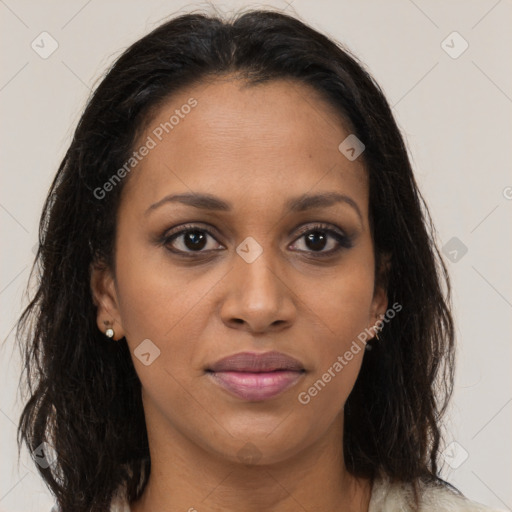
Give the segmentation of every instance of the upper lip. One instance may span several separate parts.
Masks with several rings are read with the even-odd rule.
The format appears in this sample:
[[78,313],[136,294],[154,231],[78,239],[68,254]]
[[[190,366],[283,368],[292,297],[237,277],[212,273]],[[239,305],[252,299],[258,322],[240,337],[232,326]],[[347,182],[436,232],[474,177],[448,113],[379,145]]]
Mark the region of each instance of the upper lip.
[[216,362],[207,368],[207,371],[220,372],[224,371],[245,372],[269,372],[278,370],[299,371],[303,371],[304,367],[297,359],[279,352],[272,351],[263,353],[245,352],[235,354],[221,359]]

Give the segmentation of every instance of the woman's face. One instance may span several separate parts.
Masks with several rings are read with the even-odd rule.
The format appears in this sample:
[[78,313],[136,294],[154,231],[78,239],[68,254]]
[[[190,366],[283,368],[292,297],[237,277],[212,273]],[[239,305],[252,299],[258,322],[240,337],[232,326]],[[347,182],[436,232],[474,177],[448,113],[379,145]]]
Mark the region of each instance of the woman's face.
[[[374,287],[374,256],[368,216],[368,181],[361,157],[350,161],[337,147],[351,134],[341,126],[339,116],[308,86],[282,80],[246,88],[236,80],[217,80],[180,91],[160,109],[136,145],[137,163],[131,170],[121,197],[116,237],[115,276],[95,269],[92,284],[98,304],[98,327],[104,332],[104,321],[113,322],[117,340],[125,335],[140,381],[149,436],[180,440],[232,461],[249,460],[261,464],[279,462],[331,437],[340,441],[343,421],[343,408],[360,369],[365,349],[354,350],[354,341],[366,329],[371,329],[387,306],[385,291]],[[294,358],[299,366],[287,368],[283,359],[275,358],[262,362],[247,356],[220,368],[215,362],[240,353],[264,354],[272,351]]]

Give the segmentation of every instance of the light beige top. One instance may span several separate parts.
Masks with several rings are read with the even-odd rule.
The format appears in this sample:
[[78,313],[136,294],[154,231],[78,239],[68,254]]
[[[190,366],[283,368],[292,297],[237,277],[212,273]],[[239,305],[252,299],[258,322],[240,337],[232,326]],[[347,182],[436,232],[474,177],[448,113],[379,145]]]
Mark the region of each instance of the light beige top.
[[[469,500],[445,487],[430,485],[420,484],[420,512],[505,512],[505,509],[491,508]],[[387,478],[379,478],[374,481],[368,512],[412,512],[413,496],[412,486],[408,484],[391,484]],[[129,505],[124,499],[119,497],[112,501],[110,512],[131,512]],[[50,512],[59,512],[56,504]]]

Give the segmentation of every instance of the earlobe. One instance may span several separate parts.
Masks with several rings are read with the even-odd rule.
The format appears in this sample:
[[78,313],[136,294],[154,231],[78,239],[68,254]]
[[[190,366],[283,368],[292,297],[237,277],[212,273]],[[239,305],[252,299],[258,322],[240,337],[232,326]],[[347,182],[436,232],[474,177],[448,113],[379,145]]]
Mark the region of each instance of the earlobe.
[[99,330],[109,338],[116,340],[121,339],[124,335],[124,331],[122,327],[114,278],[111,271],[107,266],[96,263],[91,264],[90,283],[92,299],[97,309],[96,323]]

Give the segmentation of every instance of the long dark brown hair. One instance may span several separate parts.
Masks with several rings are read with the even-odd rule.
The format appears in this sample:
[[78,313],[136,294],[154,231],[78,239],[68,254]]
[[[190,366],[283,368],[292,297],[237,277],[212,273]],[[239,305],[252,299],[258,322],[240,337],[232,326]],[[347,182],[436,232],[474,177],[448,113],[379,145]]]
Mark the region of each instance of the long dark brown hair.
[[18,450],[24,441],[31,453],[44,442],[54,448],[57,458],[49,467],[36,466],[64,512],[106,512],[115,491],[123,484],[129,502],[141,496],[151,468],[140,384],[126,343],[110,344],[96,326],[96,311],[90,288],[91,262],[101,261],[113,266],[116,215],[125,179],[100,199],[96,193],[129,158],[138,135],[152,112],[173,93],[214,76],[233,74],[250,84],[284,78],[314,87],[346,122],[366,147],[362,156],[369,176],[370,218],[377,270],[384,255],[390,256],[390,266],[385,276],[389,304],[399,303],[403,308],[394,320],[385,325],[378,342],[366,353],[359,376],[345,407],[344,455],[346,465],[351,474],[372,478],[381,472],[398,481],[439,480],[437,462],[441,440],[440,421],[453,387],[454,332],[448,275],[439,252],[432,220],[415,181],[405,145],[383,93],[361,63],[342,46],[296,18],[273,11],[252,10],[234,15],[232,19],[200,13],[181,15],[164,23],[127,49],[113,65],[90,98],[49,191],[40,220],[39,247],[30,278],[37,278],[36,292],[19,319],[17,336],[23,353],[27,400],[18,427]]

